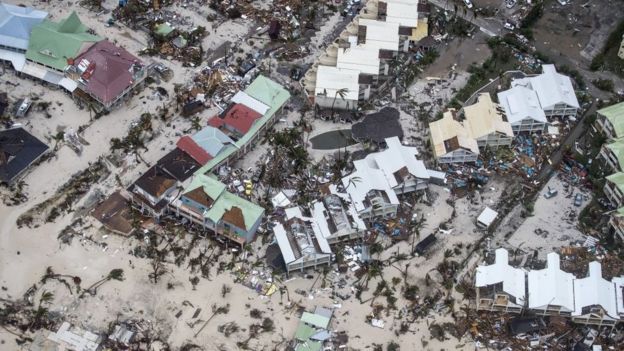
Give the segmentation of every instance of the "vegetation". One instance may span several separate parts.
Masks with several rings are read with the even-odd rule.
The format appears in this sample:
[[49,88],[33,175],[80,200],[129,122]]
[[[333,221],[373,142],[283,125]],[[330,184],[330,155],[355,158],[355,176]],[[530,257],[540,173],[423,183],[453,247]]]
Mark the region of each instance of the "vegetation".
[[544,12],[543,5],[543,1],[538,0],[525,17],[521,22],[520,26],[520,30],[523,35],[529,39],[533,39],[533,34],[531,29],[537,22],[542,16]]
[[614,88],[614,83],[612,80],[608,79],[594,79],[593,81],[592,79],[592,84],[598,88],[598,89],[609,92],[613,92]]
[[601,70],[606,70],[610,71],[624,78],[624,61],[618,57],[618,53],[621,41],[624,34],[624,21],[623,19],[609,36],[601,52],[594,57],[589,68],[594,71]]

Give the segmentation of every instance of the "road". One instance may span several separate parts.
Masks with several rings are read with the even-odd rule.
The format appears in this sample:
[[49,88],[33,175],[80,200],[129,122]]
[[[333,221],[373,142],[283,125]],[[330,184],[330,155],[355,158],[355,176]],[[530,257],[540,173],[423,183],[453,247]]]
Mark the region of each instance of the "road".
[[503,32],[503,24],[501,20],[493,18],[487,18],[475,17],[474,12],[463,5],[457,5],[456,3],[445,0],[429,0],[429,2],[437,7],[453,12],[456,4],[458,8],[457,15],[461,18],[480,28],[479,29],[489,37],[501,35]]

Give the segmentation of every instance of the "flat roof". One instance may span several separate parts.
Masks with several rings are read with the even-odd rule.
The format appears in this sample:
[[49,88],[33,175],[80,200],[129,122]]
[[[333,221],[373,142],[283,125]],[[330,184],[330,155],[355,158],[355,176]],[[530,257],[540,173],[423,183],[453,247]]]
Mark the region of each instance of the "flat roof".
[[418,24],[418,3],[416,2],[409,3],[399,2],[386,2],[386,22],[394,23],[398,24],[403,27],[410,27],[415,28]]
[[399,51],[399,24],[397,23],[386,22],[359,18],[359,26],[366,26],[366,40],[365,45],[368,47],[394,51]]
[[317,66],[317,75],[315,91],[315,95],[325,96],[329,98],[343,99],[339,96],[337,96],[337,92],[344,90],[345,92],[344,100],[359,100],[359,70],[340,69],[336,67],[324,66]]
[[336,68],[343,69],[356,70],[366,74],[377,75],[379,74],[380,69],[379,48],[371,47],[360,45],[358,46],[353,46],[349,48],[339,48],[338,51]]

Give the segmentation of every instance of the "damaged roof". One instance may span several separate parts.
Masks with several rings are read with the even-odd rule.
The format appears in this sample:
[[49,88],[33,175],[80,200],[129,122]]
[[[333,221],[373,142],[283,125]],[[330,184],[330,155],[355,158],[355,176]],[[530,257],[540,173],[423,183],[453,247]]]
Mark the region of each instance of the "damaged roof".
[[495,251],[495,263],[491,265],[485,266],[482,265],[477,268],[476,275],[476,287],[483,287],[501,283],[503,283],[503,291],[508,294],[516,298],[516,303],[519,305],[523,305],[526,293],[525,292],[525,274],[523,270],[510,266],[507,250],[500,248]]
[[262,115],[256,111],[242,104],[233,104],[220,116],[215,116],[208,121],[209,125],[216,128],[219,128],[224,126],[237,132],[242,135],[246,134],[253,125]]

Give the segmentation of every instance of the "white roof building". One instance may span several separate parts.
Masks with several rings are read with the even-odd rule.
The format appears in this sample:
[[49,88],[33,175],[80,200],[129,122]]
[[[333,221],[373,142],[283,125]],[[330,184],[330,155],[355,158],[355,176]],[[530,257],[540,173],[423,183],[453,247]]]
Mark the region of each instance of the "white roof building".
[[574,275],[570,273],[565,272],[560,269],[560,256],[556,253],[549,253],[547,256],[547,267],[543,269],[530,271],[528,274],[528,286],[529,290],[528,303],[529,308],[534,309],[546,309],[550,306],[559,306],[566,311],[570,312],[575,309],[574,300],[574,289],[573,287]]
[[532,119],[538,122],[547,123],[546,115],[542,109],[536,92],[524,86],[516,85],[510,89],[502,91],[497,94],[500,106],[504,109],[507,121],[513,125],[519,123],[528,118]]
[[616,277],[612,278],[612,282],[615,284],[616,300],[616,305],[618,313],[620,317],[620,318],[624,318],[624,276],[619,276],[621,277]]
[[604,309],[609,318],[618,319],[617,303],[615,298],[616,294],[614,283],[608,281],[602,277],[601,263],[594,261],[589,264],[589,275],[585,278],[574,280],[574,286],[575,306],[572,316],[579,316],[588,314],[589,312],[583,310],[584,308],[599,305]]
[[403,27],[407,27],[416,28],[418,23],[418,5],[417,1],[412,2],[402,1],[380,1],[386,3],[386,22],[394,23],[398,24]]
[[554,109],[556,105],[563,104],[579,109],[579,104],[575,94],[571,79],[569,77],[557,72],[554,64],[542,65],[543,73],[537,76],[519,79],[512,81],[512,87],[519,86],[524,86],[531,89],[536,92],[538,99],[543,110],[549,110]]
[[365,74],[378,75],[380,70],[379,48],[371,47],[360,45],[358,46],[352,46],[349,48],[339,48],[338,52],[336,68],[342,69],[355,70]]
[[[344,100],[358,100],[359,96],[359,71],[347,69],[340,69],[336,67],[324,66],[317,66],[317,75],[315,91],[315,96],[325,96],[328,98],[334,98],[339,90],[346,89]],[[339,96],[338,99],[342,99]]]
[[477,222],[478,226],[479,224],[487,228],[491,225],[498,215],[498,212],[497,212],[489,207],[486,206],[486,207],[477,218]]
[[400,186],[401,176],[396,175],[405,171],[416,178],[424,180],[428,180],[430,176],[423,162],[417,159],[418,152],[416,148],[402,145],[398,137],[393,137],[385,139],[388,148],[382,151],[367,155],[364,159],[354,161],[355,171],[351,174],[343,178],[342,182],[348,193],[358,212],[366,209],[365,201],[368,193],[372,190],[377,190],[385,192],[389,203],[394,204],[400,204],[394,188]]
[[366,26],[365,45],[370,48],[375,48],[393,51],[399,51],[399,24],[397,23],[385,22],[367,19],[363,19],[359,18],[359,26]]
[[231,102],[241,104],[255,111],[264,116],[270,107],[263,103],[252,97],[243,91],[239,91],[232,97]]
[[488,266],[478,266],[476,273],[476,287],[479,288],[502,283],[502,291],[509,295],[515,297],[517,305],[523,305],[525,300],[525,272],[521,269],[515,268],[509,265],[508,254],[507,250],[500,248],[495,251],[495,263]]

